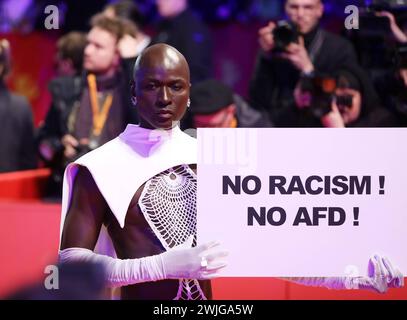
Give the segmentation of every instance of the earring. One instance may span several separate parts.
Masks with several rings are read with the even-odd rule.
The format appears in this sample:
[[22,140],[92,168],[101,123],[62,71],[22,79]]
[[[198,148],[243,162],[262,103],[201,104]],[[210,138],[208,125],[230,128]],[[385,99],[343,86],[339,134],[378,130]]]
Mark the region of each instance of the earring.
[[134,106],[136,106],[137,102],[137,98],[133,96],[132,98],[131,96],[131,101]]
[[189,108],[191,103],[190,99],[188,99],[187,104],[187,108]]

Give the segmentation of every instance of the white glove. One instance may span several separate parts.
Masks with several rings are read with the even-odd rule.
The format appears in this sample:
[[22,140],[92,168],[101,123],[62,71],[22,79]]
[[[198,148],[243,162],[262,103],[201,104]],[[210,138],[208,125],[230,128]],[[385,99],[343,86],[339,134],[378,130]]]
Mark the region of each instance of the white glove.
[[370,290],[381,293],[387,292],[388,288],[399,288],[404,286],[404,278],[402,273],[397,268],[393,267],[388,258],[375,255],[369,259],[368,268],[368,276],[352,277],[353,276],[343,277],[297,277],[283,278],[285,279],[303,285],[325,287],[331,289],[363,289]]
[[97,254],[88,249],[82,248],[68,248],[60,251],[59,258],[61,263],[76,261],[87,261],[101,264],[105,268],[107,286],[113,287],[130,285],[143,282],[167,279],[189,278],[190,279],[211,279],[219,275],[218,271],[227,265],[223,258],[228,254],[224,251],[219,250],[219,244],[214,242],[205,244],[191,248],[192,240],[191,236],[187,242],[168,251],[157,255],[134,259],[118,259],[103,255]]
[[183,244],[175,247],[161,254],[162,263],[164,268],[164,278],[169,279],[177,279],[181,278],[194,279],[211,279],[219,276],[219,270],[226,266],[226,262],[224,259],[228,253],[219,248],[219,243],[213,242],[208,243],[191,248],[193,238],[192,236]]
[[351,288],[360,289],[366,289],[375,291],[381,293],[387,292],[388,288],[399,288],[404,286],[404,279],[403,275],[398,268],[394,267],[393,266],[387,257],[382,257],[378,255],[375,255],[369,259],[368,270],[368,277],[357,277],[352,279],[350,284]]

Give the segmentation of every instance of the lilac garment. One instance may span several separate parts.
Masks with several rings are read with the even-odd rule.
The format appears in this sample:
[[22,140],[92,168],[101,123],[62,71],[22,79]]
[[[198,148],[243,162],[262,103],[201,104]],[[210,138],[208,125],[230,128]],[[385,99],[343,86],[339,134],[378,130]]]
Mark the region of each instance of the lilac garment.
[[293,277],[283,278],[283,279],[307,286],[320,287],[326,287],[326,288],[339,290],[344,289],[362,289],[374,291],[379,293],[383,293],[387,292],[388,288],[399,288],[404,286],[404,279],[403,275],[397,267],[393,266],[389,259],[378,255],[374,255],[369,259],[368,266],[368,272],[367,276],[356,276],[334,277]]
[[72,188],[79,164],[87,167],[106,201],[121,227],[124,227],[127,210],[132,198],[139,187],[148,180],[159,173],[178,165],[197,163],[197,140],[182,132],[178,126],[170,130],[151,130],[142,128],[136,125],[129,124],[124,132],[118,137],[80,158],[66,168],[64,176],[61,223],[60,235],[61,234],[72,194]]
[[349,277],[291,277],[289,278],[282,278],[284,279],[298,284],[315,287],[323,287],[331,289],[335,289],[339,290],[344,289],[356,289],[359,287],[356,287],[352,280],[355,278]]

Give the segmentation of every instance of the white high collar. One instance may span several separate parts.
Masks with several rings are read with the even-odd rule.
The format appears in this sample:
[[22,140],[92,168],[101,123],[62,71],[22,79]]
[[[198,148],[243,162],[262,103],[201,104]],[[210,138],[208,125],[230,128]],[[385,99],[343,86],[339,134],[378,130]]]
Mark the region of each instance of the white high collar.
[[178,126],[172,128],[167,130],[161,129],[149,129],[141,127],[138,125],[128,124],[126,128],[119,136],[120,139],[128,145],[132,147],[135,151],[141,154],[148,154],[160,145],[167,142],[172,139],[178,139],[184,135]]

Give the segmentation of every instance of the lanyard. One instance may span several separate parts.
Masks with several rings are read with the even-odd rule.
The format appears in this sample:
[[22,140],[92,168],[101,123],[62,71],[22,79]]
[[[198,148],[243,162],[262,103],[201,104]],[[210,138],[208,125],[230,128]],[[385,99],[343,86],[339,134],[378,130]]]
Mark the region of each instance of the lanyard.
[[87,77],[90,95],[90,100],[92,109],[93,121],[92,136],[99,136],[104,126],[107,119],[108,114],[112,104],[113,96],[112,94],[108,94],[105,100],[101,109],[100,108],[98,99],[97,94],[97,89],[96,78],[94,74],[89,74]]

